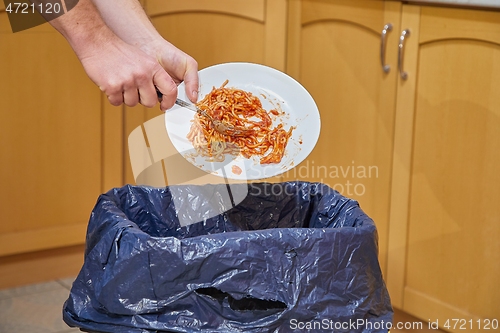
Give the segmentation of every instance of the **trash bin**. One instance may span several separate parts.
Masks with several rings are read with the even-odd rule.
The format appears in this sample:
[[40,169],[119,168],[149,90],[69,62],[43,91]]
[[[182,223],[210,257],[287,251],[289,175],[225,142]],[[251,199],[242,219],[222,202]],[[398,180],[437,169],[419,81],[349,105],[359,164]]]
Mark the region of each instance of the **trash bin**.
[[[63,319],[69,325],[86,331],[122,333],[149,332],[387,332],[392,322],[393,312],[378,262],[377,232],[374,222],[361,210],[356,201],[345,197],[324,184],[303,182],[233,184],[230,190],[247,193],[242,201],[221,214],[182,226],[179,222],[179,215],[206,209],[228,190],[227,185],[182,185],[159,188],[140,186],[126,186],[114,189],[100,196],[91,214],[87,232],[84,264],[72,287],[70,295],[63,308]],[[173,195],[186,206],[182,213],[173,206]]]

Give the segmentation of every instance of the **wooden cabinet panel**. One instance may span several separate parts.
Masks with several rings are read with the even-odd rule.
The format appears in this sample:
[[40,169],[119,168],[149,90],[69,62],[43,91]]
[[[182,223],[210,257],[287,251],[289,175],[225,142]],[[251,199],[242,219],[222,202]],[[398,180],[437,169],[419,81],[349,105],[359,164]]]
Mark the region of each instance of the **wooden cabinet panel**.
[[[409,74],[408,82],[401,83],[397,94],[414,94],[412,99],[399,99],[397,119],[409,119],[410,131],[401,121],[397,123],[396,141],[403,138],[410,158],[401,169],[402,178],[396,174],[393,180],[393,210],[403,209],[408,217],[398,220],[403,215],[395,214],[390,225],[407,224],[407,230],[398,236],[405,241],[399,244],[406,257],[403,262],[389,261],[389,285],[394,304],[422,319],[438,319],[442,325],[447,319],[460,318],[473,321],[476,325],[472,331],[478,330],[476,319],[500,317],[500,293],[494,287],[500,275],[500,242],[500,210],[497,204],[500,198],[500,159],[498,154],[500,147],[500,79],[500,12],[430,7],[404,6],[401,28],[409,28],[411,32],[407,46],[405,63]],[[400,275],[392,274],[394,265],[398,267]],[[396,150],[394,160],[400,159]],[[449,328],[453,333],[460,330]]]
[[152,19],[158,30],[162,32],[165,38],[178,47],[197,59],[200,69],[215,64],[236,61],[242,61],[260,63],[264,63],[264,44],[255,41],[263,41],[265,32],[263,22],[217,12],[202,13],[198,12],[185,12],[173,14],[157,15]]
[[[83,243],[88,218],[98,196],[104,189],[103,157],[105,152],[122,151],[121,136],[113,120],[122,116],[113,113],[106,115],[108,125],[104,126],[101,105],[101,92],[88,78],[78,60],[64,38],[49,25],[45,24],[22,32],[12,33],[6,13],[2,12],[0,16],[0,70],[1,74],[0,87],[0,178],[2,186],[0,193],[0,255],[11,254]],[[121,164],[118,170],[106,169],[108,175],[121,173]],[[104,136],[110,140],[104,142]]]
[[500,43],[496,44],[474,40],[443,40],[421,46],[419,57],[419,82],[416,108],[411,195],[410,206],[408,250],[407,288],[427,293],[442,301],[481,316],[492,317],[500,315],[500,292],[477,286],[493,286],[500,275],[500,241],[500,207],[496,204],[500,198],[500,155],[500,96],[493,92],[500,91],[500,82],[492,78],[500,78]]
[[263,0],[213,1],[176,1],[147,0],[146,8],[155,26],[165,38],[184,51],[191,55],[198,61],[200,69],[212,65],[225,62],[244,61],[264,64],[283,70],[285,58],[286,8],[286,1],[282,0],[268,1]]
[[387,50],[396,49],[399,26],[400,4],[394,2],[372,1],[320,1],[291,1],[289,25],[289,41],[287,69],[312,95],[319,107],[322,125],[320,139],[310,156],[302,163],[285,174],[285,179],[301,179],[326,183],[347,196],[359,201],[362,208],[376,223],[380,237],[380,262],[385,267],[388,225],[392,157],[393,121],[395,108],[396,76],[396,58],[394,52],[388,52],[386,60],[393,69],[387,74],[383,72],[380,59],[381,43],[381,33],[386,23],[393,23],[393,31],[388,33]]

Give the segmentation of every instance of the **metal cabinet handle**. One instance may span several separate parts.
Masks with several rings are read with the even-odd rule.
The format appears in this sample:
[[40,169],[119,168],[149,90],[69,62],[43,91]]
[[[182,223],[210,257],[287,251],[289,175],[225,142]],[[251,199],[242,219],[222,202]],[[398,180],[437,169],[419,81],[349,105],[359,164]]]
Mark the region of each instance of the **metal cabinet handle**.
[[406,37],[410,35],[410,30],[408,29],[404,29],[406,30],[403,30],[401,35],[398,47],[398,65],[401,78],[401,79],[406,80],[408,77],[408,73],[403,70],[403,66],[404,48],[404,42]]
[[392,31],[393,27],[391,23],[387,23],[384,27],[381,34],[380,56],[382,68],[385,73],[388,73],[390,70],[390,65],[385,64],[386,44],[386,37],[388,32]]

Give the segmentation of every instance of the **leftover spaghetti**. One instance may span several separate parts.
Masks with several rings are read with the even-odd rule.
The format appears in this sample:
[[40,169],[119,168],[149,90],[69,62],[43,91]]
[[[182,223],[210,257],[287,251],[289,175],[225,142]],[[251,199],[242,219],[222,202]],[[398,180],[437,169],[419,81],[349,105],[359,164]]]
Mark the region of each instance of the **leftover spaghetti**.
[[267,111],[263,108],[260,99],[251,93],[240,89],[226,87],[228,79],[219,88],[215,88],[195,105],[207,113],[213,118],[235,128],[244,130],[245,135],[239,135],[223,134],[215,130],[210,120],[206,117],[195,114],[187,138],[192,144],[198,154],[213,162],[223,162],[226,154],[235,155],[241,154],[244,158],[258,157],[260,164],[280,163],[284,155],[287,144],[294,128],[285,129],[282,123],[274,126],[270,115],[277,116],[281,113],[275,109]]

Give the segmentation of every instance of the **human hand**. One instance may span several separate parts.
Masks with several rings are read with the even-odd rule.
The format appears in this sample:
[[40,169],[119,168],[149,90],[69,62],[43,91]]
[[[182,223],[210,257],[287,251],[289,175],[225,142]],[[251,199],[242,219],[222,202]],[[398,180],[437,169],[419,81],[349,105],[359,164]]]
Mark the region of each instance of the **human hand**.
[[[198,65],[195,59],[183,52],[167,41],[162,38],[141,47],[148,54],[156,58],[161,65],[175,82],[176,84],[185,83],[185,91],[187,96],[191,102],[196,103],[198,99],[199,82],[198,75]],[[160,89],[163,95],[162,103],[166,98],[168,101],[168,105],[175,102],[177,95],[170,94],[170,96]]]
[[87,48],[78,55],[85,70],[91,79],[107,96],[111,104],[117,106],[123,103],[129,106],[134,106],[139,103],[147,107],[153,107],[158,101],[155,86],[166,96],[161,100],[160,109],[166,110],[173,106],[177,93],[177,85],[157,60],[139,49],[124,42],[118,38],[112,38],[104,43],[99,43],[98,49]]

